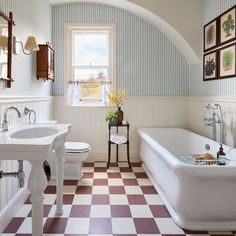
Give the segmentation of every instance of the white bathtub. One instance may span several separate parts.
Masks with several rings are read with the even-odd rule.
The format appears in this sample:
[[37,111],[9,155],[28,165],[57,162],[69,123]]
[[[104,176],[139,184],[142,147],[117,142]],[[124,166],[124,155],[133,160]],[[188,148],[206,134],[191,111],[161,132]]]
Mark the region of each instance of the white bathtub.
[[179,160],[175,155],[180,154],[197,154],[206,153],[205,144],[210,144],[211,148],[209,152],[215,155],[219,148],[219,143],[183,129],[173,128],[142,128],[138,130],[140,138],[140,155],[144,168],[157,190],[176,224],[183,228],[193,230],[236,230],[236,150],[227,146],[223,146],[227,156],[233,160],[224,166],[200,166],[187,164]]

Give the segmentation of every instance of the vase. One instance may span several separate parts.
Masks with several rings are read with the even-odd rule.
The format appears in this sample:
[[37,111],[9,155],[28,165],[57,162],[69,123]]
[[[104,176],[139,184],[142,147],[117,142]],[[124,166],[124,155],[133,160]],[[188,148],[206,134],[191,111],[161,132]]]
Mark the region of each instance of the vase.
[[117,112],[116,110],[117,118],[117,124],[120,125],[122,124],[123,118],[123,110],[122,112],[121,107],[118,107]]

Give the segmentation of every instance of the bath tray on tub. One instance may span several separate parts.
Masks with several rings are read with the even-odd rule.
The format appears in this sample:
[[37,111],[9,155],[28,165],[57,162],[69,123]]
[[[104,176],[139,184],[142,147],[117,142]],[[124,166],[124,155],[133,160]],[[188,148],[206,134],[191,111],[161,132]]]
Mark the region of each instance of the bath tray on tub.
[[206,166],[213,165],[227,165],[227,161],[228,162],[226,159],[222,160],[216,160],[218,159],[211,160],[199,159],[195,159],[201,156],[203,155],[197,154],[180,154],[175,156],[181,161],[187,164],[195,165],[199,165],[203,166],[208,165]]

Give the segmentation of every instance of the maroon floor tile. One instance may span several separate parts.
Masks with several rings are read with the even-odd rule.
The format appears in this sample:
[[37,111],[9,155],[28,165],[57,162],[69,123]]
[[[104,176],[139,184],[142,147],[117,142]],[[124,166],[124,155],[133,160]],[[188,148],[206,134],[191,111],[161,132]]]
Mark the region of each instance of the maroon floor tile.
[[[50,211],[53,205],[43,205],[43,215],[44,217],[48,217]],[[31,210],[28,215],[27,217],[32,217],[32,210]]]
[[83,163],[83,167],[94,167],[94,162],[86,162],[88,163]]
[[113,234],[113,236],[137,236],[137,234]]
[[154,187],[155,186],[140,186],[143,192],[143,194],[157,194],[157,192]]
[[15,236],[32,236],[32,234],[15,234]]
[[146,205],[147,203],[143,195],[127,195],[128,201],[130,205]]
[[137,180],[135,179],[123,179],[123,182],[125,186],[138,186],[139,185]]
[[107,168],[105,167],[95,167],[94,170],[94,172],[107,172]]
[[83,178],[93,178],[94,173],[90,172],[84,172],[83,174]]
[[115,217],[114,218],[116,217],[121,218],[121,217],[123,218],[132,217],[131,212],[129,206],[125,205],[111,205],[111,217]]
[[88,234],[64,234],[64,236],[88,236]]
[[107,173],[109,179],[110,178],[121,178],[121,174],[119,173]]
[[51,186],[49,184],[49,187],[48,185],[44,191],[45,194],[56,194],[56,186],[55,185]]
[[120,167],[120,172],[132,172],[132,169],[128,167]]
[[109,186],[109,193],[112,194],[125,194],[125,190],[123,186]]
[[63,197],[63,204],[68,204],[66,205],[70,204],[70,206],[73,202],[74,196],[74,194],[64,194]]
[[154,219],[152,218],[133,218],[137,234],[159,234],[160,232],[156,224]]
[[104,195],[100,194],[102,195],[98,194],[100,195],[92,195],[92,205],[105,205],[110,203],[109,196],[110,195]]
[[138,178],[147,178],[149,177],[145,174],[147,173],[141,172],[137,172],[135,173],[134,173],[137,179]]
[[7,227],[5,228],[4,233],[16,233],[21,225],[25,219],[26,218],[14,217],[16,218],[12,218],[14,219],[9,223]]
[[150,209],[152,213],[155,218],[169,218],[171,217],[168,211],[164,205],[149,205]]
[[183,230],[185,233],[186,234],[195,234],[193,235],[197,234],[195,235],[200,234],[208,234],[208,232],[206,231],[195,231],[187,230],[183,229]]
[[64,180],[64,185],[77,186],[78,182],[78,180]]
[[92,186],[78,186],[76,189],[76,194],[92,194]]
[[30,197],[28,197],[28,198],[25,202],[24,204],[32,204],[30,200]]
[[90,216],[90,212],[91,206],[89,205],[73,205],[71,209],[70,216],[71,217],[82,218],[86,218]]
[[[185,236],[185,234],[162,234],[162,236]],[[224,236],[226,236],[225,234]]]
[[110,167],[118,167],[119,166],[118,163],[113,163],[115,162],[111,163],[110,162]]
[[142,165],[142,163],[140,162],[133,162],[132,164],[131,162],[131,167],[141,167]]
[[108,180],[106,179],[94,179],[93,181],[93,185],[96,186],[107,186],[108,184]]
[[49,234],[64,234],[68,219],[69,218],[48,218],[45,223],[44,226],[43,232]]
[[90,234],[110,234],[112,233],[112,229],[111,218],[90,218],[89,231]]

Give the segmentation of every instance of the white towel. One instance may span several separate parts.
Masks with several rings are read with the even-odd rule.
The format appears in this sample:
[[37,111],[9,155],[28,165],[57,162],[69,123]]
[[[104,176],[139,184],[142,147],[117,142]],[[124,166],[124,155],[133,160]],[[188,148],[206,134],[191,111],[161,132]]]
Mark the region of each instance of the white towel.
[[114,143],[118,144],[122,144],[127,142],[127,138],[124,136],[122,136],[118,134],[112,134],[110,138],[110,142],[111,141]]

